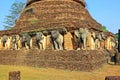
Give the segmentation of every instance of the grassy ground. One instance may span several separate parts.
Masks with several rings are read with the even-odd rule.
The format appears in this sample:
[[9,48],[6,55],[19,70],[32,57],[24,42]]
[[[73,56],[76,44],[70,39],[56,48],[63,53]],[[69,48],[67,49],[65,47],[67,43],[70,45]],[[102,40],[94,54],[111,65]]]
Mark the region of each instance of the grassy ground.
[[40,68],[28,67],[14,66],[0,65],[0,80],[8,80],[8,75],[9,71],[15,71],[20,70],[21,72],[21,80],[104,80],[105,76],[120,76],[120,66],[110,65],[105,65],[101,68],[97,70],[90,72],[75,71],[63,70],[53,69],[49,68],[45,69],[47,68]]

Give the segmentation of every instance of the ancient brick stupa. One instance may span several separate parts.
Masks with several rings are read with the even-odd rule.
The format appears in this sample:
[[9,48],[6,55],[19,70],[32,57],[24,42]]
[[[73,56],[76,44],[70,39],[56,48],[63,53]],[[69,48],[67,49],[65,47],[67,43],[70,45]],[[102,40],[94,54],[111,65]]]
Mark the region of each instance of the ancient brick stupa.
[[70,30],[82,27],[88,27],[86,28],[94,29],[99,31],[103,30],[101,29],[101,25],[94,20],[90,15],[86,8],[85,9],[86,5],[84,0],[28,0],[25,8],[22,12],[20,17],[19,20],[16,21],[16,24],[14,28],[14,29],[18,30],[17,29],[24,31],[28,31],[41,30],[51,29],[60,28],[66,27],[69,31]]
[[[3,45],[0,51],[0,64],[20,65],[31,66],[57,68],[62,69],[79,70],[83,70],[88,71],[93,70],[100,67],[102,64],[106,63],[106,58],[104,49],[105,45],[109,48],[107,49],[112,49],[113,42],[110,40],[114,37],[109,36],[106,40],[97,41],[99,40],[97,38],[95,43],[92,34],[95,33],[101,33],[102,31],[102,26],[92,18],[86,8],[86,5],[84,0],[28,0],[25,7],[21,13],[21,14],[18,20],[16,20],[16,23],[13,29],[4,31],[0,31],[0,36],[1,38],[4,34],[9,36],[9,45],[11,44],[10,40],[12,35],[27,32],[35,32],[39,31],[43,32],[46,30],[50,31],[54,30],[59,31],[57,30],[63,28],[67,29],[66,34],[59,34],[62,35],[61,41],[65,42],[62,45],[63,49],[57,50],[54,48],[53,50],[53,45],[51,46],[52,42],[51,44],[49,37],[50,39],[52,35],[52,31],[50,34],[44,35],[44,45],[47,47],[43,50],[36,49],[34,39],[35,41],[35,36],[32,37],[31,40],[34,40],[30,42],[33,44],[33,48],[28,50],[27,51],[23,49],[23,45],[21,48],[20,46],[20,50],[11,50],[11,46],[8,50],[3,50]],[[83,28],[89,30],[90,34],[88,34],[88,39],[86,42],[86,46],[87,46],[86,50],[80,50],[76,49],[76,42],[77,42],[76,38],[78,39],[75,34],[75,31],[78,31],[79,28]],[[102,46],[96,49],[95,47],[96,43],[100,43],[103,44],[103,48]],[[20,45],[22,43],[23,38],[19,40]]]

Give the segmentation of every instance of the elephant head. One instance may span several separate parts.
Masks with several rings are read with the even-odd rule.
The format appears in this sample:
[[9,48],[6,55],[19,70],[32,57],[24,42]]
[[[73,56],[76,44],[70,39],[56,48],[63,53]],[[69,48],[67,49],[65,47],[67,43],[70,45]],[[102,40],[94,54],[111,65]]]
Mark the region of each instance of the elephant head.
[[80,44],[82,43],[83,44],[83,48],[86,49],[86,45],[88,34],[88,29],[86,28],[79,28],[79,30],[77,30],[73,33],[76,35],[77,39],[77,46],[79,50],[80,48]]
[[105,40],[106,38],[103,32],[96,34],[96,38],[100,40],[101,42],[101,40]]
[[12,38],[12,48],[13,50],[17,50],[19,48],[18,43],[19,39],[20,41],[20,36],[18,35],[13,35]]
[[43,33],[41,32],[37,32],[36,35],[36,43],[38,47],[38,49],[43,49],[43,38],[44,40]]
[[26,34],[22,34],[22,43],[24,47],[27,47],[28,45],[29,50],[31,48],[30,44],[31,36],[29,34],[25,33]]
[[41,40],[43,39],[42,35],[44,34],[41,32],[37,32],[36,35],[36,40],[40,41]]
[[56,40],[59,36],[60,33],[56,30],[52,31],[51,32],[51,36],[52,40]]
[[3,35],[2,39],[1,40],[1,41],[3,45],[4,48],[5,46],[5,45],[8,39],[8,36],[7,35]]
[[94,40],[95,42],[96,36],[95,32],[91,32],[91,36]]
[[[96,36],[95,40],[96,44],[96,48],[100,49],[101,47],[101,43],[104,39],[104,42],[106,38],[103,32],[99,32],[101,33],[97,33]],[[104,45],[104,47],[105,47],[105,46]]]
[[51,32],[51,40],[53,44],[55,50],[63,50],[63,36],[58,32],[60,31],[54,30],[52,31]]
[[100,33],[103,40],[107,39],[106,38],[104,34],[104,32],[102,32]]
[[68,32],[66,28],[61,28],[59,31],[59,33],[63,35],[67,33]]

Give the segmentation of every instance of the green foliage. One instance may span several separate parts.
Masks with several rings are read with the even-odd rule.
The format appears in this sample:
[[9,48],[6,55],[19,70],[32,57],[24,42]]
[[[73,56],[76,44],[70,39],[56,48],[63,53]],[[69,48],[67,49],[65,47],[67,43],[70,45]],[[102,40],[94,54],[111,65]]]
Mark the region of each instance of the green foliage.
[[12,5],[9,11],[9,15],[5,16],[5,19],[4,24],[5,22],[4,29],[6,29],[7,30],[12,28],[15,24],[15,19],[16,21],[19,17],[21,12],[24,7],[25,3],[17,1],[15,1]]
[[105,27],[107,26],[102,26],[103,33],[104,32],[108,32],[107,28]]
[[118,33],[116,33],[115,36],[116,40],[118,40]]
[[27,20],[32,24],[36,24],[38,21],[38,19],[36,18],[31,18]]

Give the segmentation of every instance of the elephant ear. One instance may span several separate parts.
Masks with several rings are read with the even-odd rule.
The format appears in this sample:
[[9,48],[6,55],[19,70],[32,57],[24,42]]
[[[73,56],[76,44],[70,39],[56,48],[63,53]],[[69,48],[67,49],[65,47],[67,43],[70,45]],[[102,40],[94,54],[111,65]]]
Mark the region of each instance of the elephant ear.
[[76,36],[76,37],[80,37],[80,35],[78,30],[75,30],[74,33]]

